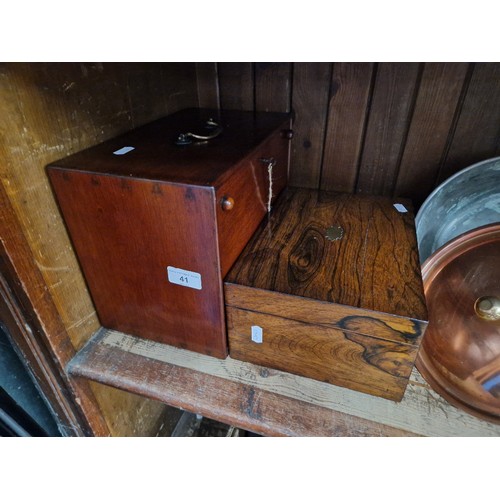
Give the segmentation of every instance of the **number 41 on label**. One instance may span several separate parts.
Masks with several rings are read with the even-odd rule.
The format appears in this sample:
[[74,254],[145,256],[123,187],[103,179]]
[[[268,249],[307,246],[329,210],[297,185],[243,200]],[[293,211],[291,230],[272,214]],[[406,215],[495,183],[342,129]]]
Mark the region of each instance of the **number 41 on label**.
[[170,266],[167,267],[168,281],[171,283],[200,290],[202,289],[201,275],[198,273],[177,268]]

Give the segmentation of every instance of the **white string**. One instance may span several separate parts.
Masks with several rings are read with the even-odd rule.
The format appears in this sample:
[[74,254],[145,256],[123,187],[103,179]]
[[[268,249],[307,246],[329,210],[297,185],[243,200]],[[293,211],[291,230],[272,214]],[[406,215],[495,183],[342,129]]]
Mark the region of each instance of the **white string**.
[[273,193],[272,192],[272,171],[275,161],[274,160],[270,162],[269,162],[268,166],[269,186],[267,209],[268,213],[271,211],[271,202]]

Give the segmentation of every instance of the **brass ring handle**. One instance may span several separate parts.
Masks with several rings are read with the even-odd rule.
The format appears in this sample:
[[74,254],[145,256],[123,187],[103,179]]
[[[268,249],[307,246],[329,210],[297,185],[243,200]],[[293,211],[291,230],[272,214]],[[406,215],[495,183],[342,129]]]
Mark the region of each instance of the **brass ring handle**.
[[212,119],[208,119],[206,123],[206,127],[213,130],[213,132],[209,134],[205,135],[196,134],[191,132],[180,133],[176,141],[176,145],[188,145],[192,143],[192,139],[196,139],[201,141],[205,141],[213,139],[220,135],[223,129],[224,128]]

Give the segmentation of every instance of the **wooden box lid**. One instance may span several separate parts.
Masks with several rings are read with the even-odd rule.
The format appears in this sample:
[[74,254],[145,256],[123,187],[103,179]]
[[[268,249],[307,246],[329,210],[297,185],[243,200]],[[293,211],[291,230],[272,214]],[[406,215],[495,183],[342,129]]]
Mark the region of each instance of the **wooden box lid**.
[[418,344],[427,323],[427,313],[420,269],[412,209],[409,202],[374,196],[348,194],[289,188],[281,196],[269,217],[263,222],[225,278],[225,305],[271,314],[304,322],[331,326],[401,343]]
[[[179,111],[97,145],[52,163],[49,168],[73,169],[90,173],[123,176],[168,182],[209,186],[219,181],[224,177],[273,133],[279,130],[288,130],[291,115],[286,113],[239,111],[224,111],[192,108]],[[223,128],[221,133],[214,138],[207,141],[193,140],[192,144],[184,146],[177,145],[176,141],[180,134],[189,132],[199,135],[215,135],[216,127],[205,127],[210,118]]]

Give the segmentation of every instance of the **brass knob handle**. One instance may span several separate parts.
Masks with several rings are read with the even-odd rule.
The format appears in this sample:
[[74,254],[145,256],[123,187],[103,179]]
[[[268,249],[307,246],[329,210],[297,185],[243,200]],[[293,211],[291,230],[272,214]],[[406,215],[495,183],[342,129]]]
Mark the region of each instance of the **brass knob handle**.
[[229,211],[233,209],[234,207],[235,202],[233,198],[229,196],[224,196],[221,201],[221,205],[223,210],[225,211]]
[[476,314],[481,318],[488,321],[496,321],[500,320],[500,298],[493,296],[485,296],[477,299],[475,305],[474,304]]

